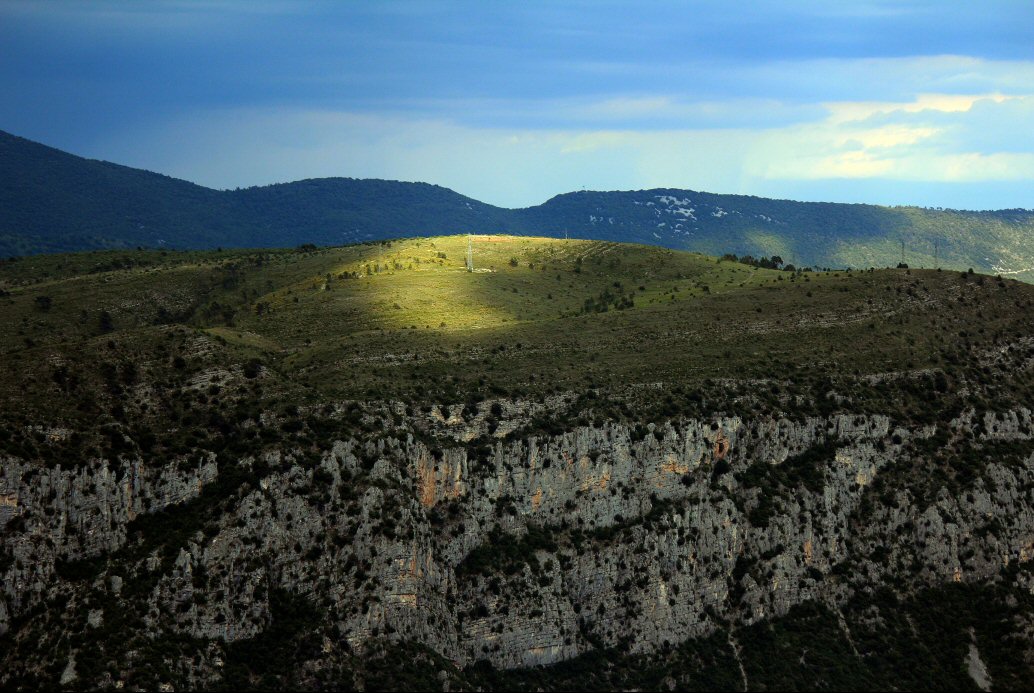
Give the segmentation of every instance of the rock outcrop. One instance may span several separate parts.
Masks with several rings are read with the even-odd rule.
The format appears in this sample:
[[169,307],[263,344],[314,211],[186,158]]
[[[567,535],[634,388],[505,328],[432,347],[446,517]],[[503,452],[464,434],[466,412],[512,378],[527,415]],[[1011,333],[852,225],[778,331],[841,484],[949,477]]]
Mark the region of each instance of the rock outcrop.
[[[326,645],[360,651],[373,639],[419,642],[462,666],[484,658],[500,669],[554,663],[604,645],[644,653],[712,632],[725,623],[749,624],[786,613],[797,604],[814,599],[835,608],[867,585],[894,583],[916,586],[986,580],[1008,565],[1034,557],[1034,449],[1030,412],[1023,409],[996,415],[967,413],[947,424],[906,429],[884,416],[687,420],[659,425],[583,426],[559,435],[507,436],[476,447],[466,441],[486,439],[478,421],[438,422],[451,439],[434,442],[415,435],[335,442],[319,459],[285,450],[246,460],[187,459],[154,468],[145,461],[95,461],[69,469],[45,469],[13,458],[0,462],[0,526],[2,530],[0,629],[6,631],[20,615],[63,592],[99,591],[140,611],[147,630],[224,644],[258,636],[272,623],[271,597],[278,589],[302,597],[318,609],[339,639]],[[130,535],[137,517],[187,507],[232,469],[244,481],[196,512],[209,514],[205,525],[173,546],[168,538]],[[98,629],[112,616],[86,600],[71,602]],[[84,578],[69,568],[100,559]],[[134,598],[126,595],[125,582],[137,585]]]

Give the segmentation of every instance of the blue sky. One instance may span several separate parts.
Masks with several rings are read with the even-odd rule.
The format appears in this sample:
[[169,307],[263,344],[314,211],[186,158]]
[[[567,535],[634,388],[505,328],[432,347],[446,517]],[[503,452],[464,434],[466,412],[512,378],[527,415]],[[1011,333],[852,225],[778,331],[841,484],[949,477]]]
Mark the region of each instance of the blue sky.
[[638,2],[318,2],[185,0],[28,2],[0,0],[0,129],[76,153],[166,173],[220,189],[326,176],[374,177],[433,182],[496,205],[525,207],[570,190],[669,187],[800,199],[973,208],[1034,207],[1034,2]]

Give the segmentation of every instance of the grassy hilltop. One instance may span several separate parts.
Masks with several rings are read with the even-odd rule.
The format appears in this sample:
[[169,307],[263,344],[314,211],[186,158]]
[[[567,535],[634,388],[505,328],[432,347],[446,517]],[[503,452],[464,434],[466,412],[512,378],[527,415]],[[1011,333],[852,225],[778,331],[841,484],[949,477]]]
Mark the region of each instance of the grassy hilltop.
[[[790,415],[833,411],[897,411],[905,418],[931,414],[931,407],[985,406],[1028,399],[1029,373],[1018,369],[1007,378],[987,377],[986,369],[1024,363],[1031,347],[1034,287],[1010,280],[946,271],[784,272],[654,247],[508,236],[474,236],[474,272],[465,271],[466,235],[318,249],[191,252],[127,251],[25,258],[0,264],[3,369],[0,393],[7,447],[28,453],[55,454],[65,446],[146,445],[168,451],[226,444],[224,436],[269,410],[279,412],[350,400],[395,400],[415,406],[437,403],[464,405],[499,396],[538,398],[593,390],[609,394],[586,404],[586,416],[620,416],[632,406],[640,417],[774,408]],[[50,440],[39,431],[42,422],[79,433]]]

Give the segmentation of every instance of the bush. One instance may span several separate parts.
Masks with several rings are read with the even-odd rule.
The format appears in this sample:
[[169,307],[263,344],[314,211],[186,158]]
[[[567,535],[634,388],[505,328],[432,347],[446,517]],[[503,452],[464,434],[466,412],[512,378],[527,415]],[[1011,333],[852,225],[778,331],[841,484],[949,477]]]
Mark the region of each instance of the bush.
[[257,358],[252,358],[243,366],[243,375],[249,379],[253,379],[259,375],[263,366],[262,362]]
[[105,310],[99,314],[98,321],[98,327],[101,333],[108,333],[114,331],[115,328],[111,314]]

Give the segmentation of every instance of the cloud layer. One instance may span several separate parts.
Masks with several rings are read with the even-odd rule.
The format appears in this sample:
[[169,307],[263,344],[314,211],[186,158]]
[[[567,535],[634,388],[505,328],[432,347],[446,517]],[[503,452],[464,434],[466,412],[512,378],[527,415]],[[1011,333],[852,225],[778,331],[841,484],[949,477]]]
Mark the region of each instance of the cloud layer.
[[89,3],[9,3],[0,8],[0,40],[9,50],[0,64],[0,87],[15,98],[0,101],[0,127],[83,154],[156,170],[221,188],[333,175],[430,181],[495,204],[523,207],[575,188],[628,189],[662,186],[811,199],[979,208],[1034,206],[1034,54],[1027,35],[1034,13],[1026,3],[1004,2],[977,7],[929,2],[759,3],[749,13],[718,3],[653,3],[636,8],[610,3],[493,5],[466,3],[133,3],[114,1]]

